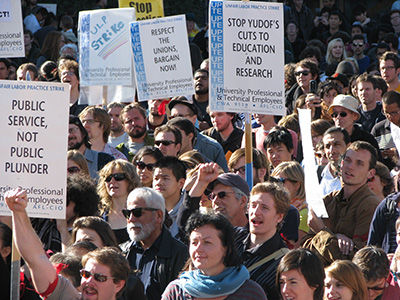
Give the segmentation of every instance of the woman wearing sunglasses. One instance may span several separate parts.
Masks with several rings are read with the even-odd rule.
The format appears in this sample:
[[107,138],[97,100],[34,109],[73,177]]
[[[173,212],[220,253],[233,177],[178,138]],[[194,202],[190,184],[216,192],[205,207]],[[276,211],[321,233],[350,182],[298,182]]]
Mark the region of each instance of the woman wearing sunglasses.
[[77,173],[80,173],[86,175],[90,177],[87,162],[84,156],[77,150],[69,150],[67,153],[67,174],[69,175]]
[[252,299],[256,300],[266,299],[266,296],[262,288],[256,283],[249,279],[250,275],[246,268],[241,263],[240,258],[236,252],[234,247],[233,232],[233,227],[225,217],[220,214],[207,214],[195,213],[190,217],[186,226],[186,231],[189,236],[190,269],[182,274],[168,285],[163,294],[161,299],[165,300],[168,299],[198,299],[202,298],[217,299]]
[[301,240],[306,235],[309,230],[307,223],[308,210],[306,201],[305,200],[304,173],[303,169],[298,162],[292,161],[287,161],[279,164],[273,171],[271,175],[276,181],[281,182],[284,186],[289,192],[290,200],[291,204],[299,211],[300,217],[300,223],[298,229],[298,239],[294,246],[298,247]]
[[128,195],[132,190],[140,185],[139,177],[133,164],[122,159],[118,159],[107,163],[99,173],[99,182],[97,186],[97,190],[100,197],[100,201],[99,208],[102,218],[109,223],[117,238],[118,243],[122,243],[130,239],[126,229],[126,220],[121,210],[126,207],[126,203]]
[[133,159],[133,162],[136,167],[136,170],[140,180],[142,186],[147,187],[152,187],[153,175],[154,167],[155,163],[161,159],[163,155],[159,149],[155,147],[151,146],[146,146],[141,148],[138,152]]

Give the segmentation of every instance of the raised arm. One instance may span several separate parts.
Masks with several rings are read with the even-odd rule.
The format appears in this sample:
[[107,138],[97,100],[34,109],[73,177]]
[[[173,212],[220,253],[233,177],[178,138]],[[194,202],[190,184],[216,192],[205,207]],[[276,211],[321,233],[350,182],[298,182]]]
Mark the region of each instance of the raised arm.
[[31,272],[33,284],[38,292],[42,293],[46,291],[51,283],[53,283],[57,277],[56,272],[45,253],[40,240],[36,233],[32,227],[26,211],[28,201],[26,192],[19,188],[17,189],[7,191],[5,195],[5,200],[12,213],[12,220],[13,234],[15,239],[16,247],[27,264]]

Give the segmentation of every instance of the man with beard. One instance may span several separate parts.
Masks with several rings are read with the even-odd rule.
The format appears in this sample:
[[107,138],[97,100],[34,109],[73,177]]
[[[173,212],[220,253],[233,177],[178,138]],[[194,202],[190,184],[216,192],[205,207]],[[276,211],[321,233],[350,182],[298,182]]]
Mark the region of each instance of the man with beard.
[[68,146],[68,150],[77,150],[84,155],[88,164],[89,173],[92,178],[97,179],[98,177],[97,172],[103,168],[103,166],[114,159],[111,155],[102,152],[98,152],[90,149],[91,147],[89,140],[88,134],[78,117],[71,115],[70,114],[69,123]]
[[124,131],[128,134],[129,138],[127,142],[119,144],[116,149],[120,151],[127,157],[129,161],[132,161],[134,155],[144,146],[154,146],[154,137],[148,135],[147,130],[147,122],[146,111],[137,103],[133,103],[124,107],[120,114],[120,118],[124,127]]
[[339,174],[340,172],[340,165],[342,157],[344,154],[350,141],[350,138],[346,130],[339,127],[331,127],[324,133],[322,141],[324,146],[324,151],[327,158],[329,162],[323,169],[321,173],[321,179],[320,184],[323,191],[323,195],[326,195],[334,191],[337,191],[341,189],[341,183]]
[[131,269],[136,269],[140,271],[138,274],[144,285],[146,295],[148,300],[159,300],[168,283],[177,277],[188,257],[188,250],[186,246],[171,236],[169,230],[164,226],[165,212],[165,201],[162,195],[158,192],[150,188],[144,187],[134,189],[129,195],[127,201],[127,209],[123,209],[123,213],[127,219],[127,229],[131,240],[121,245],[121,248],[126,255],[130,265]]
[[199,122],[199,129],[204,130],[212,126],[212,123],[210,117],[207,112],[207,108],[209,103],[209,72],[204,69],[198,69],[194,74],[195,89],[195,93],[192,98],[193,102],[197,109],[197,118]]
[[121,112],[125,105],[121,103],[117,102],[112,102],[107,105],[107,111],[111,119],[110,136],[109,134],[108,140],[108,144],[113,147],[115,147],[122,143],[124,143],[128,141],[128,134],[124,131],[120,117]]
[[13,215],[13,230],[16,244],[18,249],[29,268],[33,283],[36,290],[42,298],[46,299],[69,300],[86,300],[90,299],[103,300],[115,300],[123,289],[128,279],[129,271],[129,264],[122,254],[114,248],[106,247],[87,253],[82,259],[83,268],[80,272],[82,278],[80,289],[81,293],[75,288],[69,280],[61,275],[57,275],[56,270],[48,258],[42,247],[42,244],[31,225],[30,220],[26,211],[28,200],[26,191],[19,188],[17,189],[8,191],[5,195],[5,200]]

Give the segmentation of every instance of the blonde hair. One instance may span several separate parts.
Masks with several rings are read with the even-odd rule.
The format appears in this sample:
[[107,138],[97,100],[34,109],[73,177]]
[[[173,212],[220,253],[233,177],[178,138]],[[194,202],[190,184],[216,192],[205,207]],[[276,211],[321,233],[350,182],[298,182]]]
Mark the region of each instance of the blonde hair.
[[127,193],[131,192],[135,188],[140,186],[140,180],[137,174],[135,166],[131,163],[127,161],[121,159],[117,159],[110,162],[105,165],[99,172],[99,181],[97,187],[97,192],[100,198],[99,209],[101,215],[112,208],[112,200],[111,196],[107,192],[105,179],[111,174],[114,168],[120,169],[120,172],[125,174],[128,185],[128,189]]
[[[348,57],[347,56],[345,49],[345,46],[343,40],[340,38],[336,38],[334,39],[333,39],[328,43],[326,55],[326,60],[327,64],[331,64],[338,63],[344,59]],[[340,42],[342,45],[343,49],[343,53],[341,59],[338,61],[336,61],[335,57],[334,59],[331,52],[336,42]]]
[[282,213],[282,214],[286,215],[289,209],[290,205],[289,194],[287,190],[283,187],[279,185],[276,183],[266,182],[262,182],[264,183],[259,183],[252,188],[250,195],[252,196],[263,193],[267,193],[273,196],[275,208],[277,213]]
[[366,284],[365,279],[361,271],[357,265],[351,261],[347,260],[335,260],[329,267],[325,268],[325,272],[326,276],[330,276],[344,284],[347,287],[353,291],[352,300],[363,300],[368,299],[368,293]]
[[296,194],[296,198],[303,199],[305,199],[304,175],[304,173],[303,169],[298,162],[294,161],[285,161],[287,162],[282,162],[275,168],[274,169],[271,175],[272,176],[278,176],[281,172],[289,181],[298,182],[300,183],[299,189],[298,189]]

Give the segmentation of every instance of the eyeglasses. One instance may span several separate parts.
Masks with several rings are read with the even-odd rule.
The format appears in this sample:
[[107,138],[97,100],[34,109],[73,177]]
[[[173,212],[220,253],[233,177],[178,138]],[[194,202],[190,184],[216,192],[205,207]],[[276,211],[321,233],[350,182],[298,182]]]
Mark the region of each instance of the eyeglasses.
[[385,289],[385,286],[382,287],[376,286],[372,287],[367,287],[368,290],[379,291],[381,291]]
[[339,112],[333,112],[331,115],[332,118],[337,118],[339,116],[343,118],[347,116],[348,115],[347,112],[343,112],[337,113]]
[[126,179],[126,175],[123,173],[114,173],[116,174],[111,174],[105,178],[106,183],[107,182],[110,182],[112,179],[113,178],[117,181],[121,181],[125,179]]
[[230,171],[233,173],[236,173],[245,174],[246,167],[244,166],[242,166],[238,168],[234,168]]
[[355,47],[363,47],[364,45],[364,43],[359,42],[361,43],[357,43],[353,42],[352,45]]
[[138,218],[142,216],[143,212],[143,210],[151,211],[155,211],[160,210],[156,208],[138,207],[137,208],[129,209],[122,209],[122,212],[126,219],[130,219],[132,214],[133,214],[134,217]]
[[80,168],[75,166],[67,168],[67,172],[73,174],[73,173],[77,173],[80,172]]
[[88,278],[93,277],[96,281],[100,282],[104,282],[108,280],[109,278],[111,279],[114,277],[104,275],[99,273],[92,273],[89,271],[82,269],[80,271],[81,278],[82,277],[86,279],[90,279]]
[[141,170],[145,169],[146,167],[148,171],[152,171],[155,165],[156,164],[147,164],[141,161],[135,161],[135,165]]
[[172,144],[176,144],[176,142],[167,140],[158,140],[160,141],[156,141],[153,143],[157,146],[161,146],[159,145],[161,144],[165,146],[168,146]]
[[289,179],[288,178],[278,177],[271,176],[270,178],[273,179],[270,181],[275,182],[273,181],[278,182],[279,182],[284,184],[286,181],[295,182],[297,181]]
[[85,119],[87,120],[83,120],[81,121],[84,126],[86,123],[90,125],[92,125],[97,122],[99,122],[99,121],[92,119]]
[[310,74],[310,71],[304,70],[306,71],[300,71],[294,72],[294,74],[297,78],[298,77],[301,75],[306,76]]
[[209,199],[214,201],[217,197],[221,199],[225,198],[229,194],[231,194],[235,192],[231,192],[221,191],[222,192],[215,193],[211,193],[208,195]]
[[188,118],[189,117],[193,116],[193,114],[177,114],[175,115],[171,115],[170,118],[171,119],[178,117]]
[[325,154],[323,153],[316,152],[315,155],[318,159],[319,158],[325,157]]

